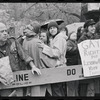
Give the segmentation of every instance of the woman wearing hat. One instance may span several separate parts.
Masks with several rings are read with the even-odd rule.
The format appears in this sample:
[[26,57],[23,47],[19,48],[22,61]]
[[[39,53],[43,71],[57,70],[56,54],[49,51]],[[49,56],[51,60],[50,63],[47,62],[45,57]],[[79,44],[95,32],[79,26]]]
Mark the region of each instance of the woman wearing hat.
[[[66,61],[65,57],[67,46],[67,42],[65,41],[69,38],[66,36],[66,32],[64,33],[65,32],[60,32],[59,34],[59,29],[58,24],[54,21],[50,22],[48,25],[48,29],[49,39],[53,39],[50,41],[50,47],[44,44],[41,44],[41,46],[43,49],[43,51],[42,52],[47,55],[51,58],[56,59],[57,63],[56,63],[55,67],[63,67],[61,66],[65,65]],[[55,96],[65,96],[65,94],[63,88],[63,84],[61,83],[56,83],[51,85],[52,91],[52,95]]]
[[95,23],[93,19],[90,19],[86,21],[84,25],[84,32],[78,41],[78,43],[79,43],[85,40],[90,39],[97,39],[98,37],[95,31],[96,30],[95,25]]
[[[88,40],[93,39],[98,39],[99,38],[96,32],[95,23],[93,19],[90,19],[86,21],[84,25],[84,31],[82,35],[78,41],[78,43],[82,42],[82,41],[86,40],[90,39]],[[80,96],[94,96],[95,94],[95,79],[91,79],[91,80],[84,81],[84,80],[79,82],[81,82],[80,85],[81,83],[80,90]]]

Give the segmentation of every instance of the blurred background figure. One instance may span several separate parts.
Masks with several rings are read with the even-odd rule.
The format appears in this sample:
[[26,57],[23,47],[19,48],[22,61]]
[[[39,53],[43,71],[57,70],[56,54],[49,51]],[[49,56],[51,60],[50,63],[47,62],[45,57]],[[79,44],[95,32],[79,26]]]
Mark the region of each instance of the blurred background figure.
[[75,32],[71,32],[73,33],[70,33],[68,37],[67,48],[66,56],[67,60],[67,64],[68,66],[71,65],[78,65],[78,58],[77,60],[78,56],[77,58],[78,50],[77,43],[76,38],[77,40],[77,34]]
[[66,26],[64,26],[60,28],[60,32],[65,32],[66,36],[68,36],[68,30]]
[[[76,65],[78,65],[78,53],[77,40],[76,42],[77,38],[77,34],[74,32],[73,32],[69,34],[68,39],[67,46],[67,50],[66,55],[67,61],[66,65],[67,63],[67,66]],[[78,81],[73,81],[71,82],[67,82],[67,96],[78,96]]]
[[84,29],[81,25],[77,30],[77,41],[78,41],[80,37],[81,37],[84,30]]
[[40,40],[42,40],[42,42],[43,42],[48,45],[49,45],[49,38],[48,34],[46,30],[41,30],[40,35]]

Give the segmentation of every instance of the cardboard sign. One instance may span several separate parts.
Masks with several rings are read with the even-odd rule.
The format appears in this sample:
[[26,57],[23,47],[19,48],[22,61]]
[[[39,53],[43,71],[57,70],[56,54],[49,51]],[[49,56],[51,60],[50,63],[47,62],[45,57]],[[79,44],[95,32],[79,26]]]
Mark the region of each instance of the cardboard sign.
[[83,68],[84,76],[85,77],[93,76],[100,75],[100,39],[96,39],[98,40],[86,40],[78,44],[78,46],[81,58]]
[[0,58],[0,82],[1,82],[5,85],[9,85],[10,84],[14,81],[13,78],[13,73],[11,69],[9,58],[7,55],[6,57]]

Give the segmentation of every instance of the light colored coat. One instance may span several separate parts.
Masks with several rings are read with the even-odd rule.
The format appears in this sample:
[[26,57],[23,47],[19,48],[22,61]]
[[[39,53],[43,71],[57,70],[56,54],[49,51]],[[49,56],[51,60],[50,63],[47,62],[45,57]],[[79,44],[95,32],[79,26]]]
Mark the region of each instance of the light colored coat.
[[50,47],[46,45],[45,44],[42,52],[52,58],[55,58],[57,60],[56,67],[59,66],[60,66],[66,63],[66,59],[65,56],[67,48],[67,41],[68,37],[62,32],[60,32],[59,34],[58,32],[58,36],[57,34],[54,39],[51,41],[50,46]]

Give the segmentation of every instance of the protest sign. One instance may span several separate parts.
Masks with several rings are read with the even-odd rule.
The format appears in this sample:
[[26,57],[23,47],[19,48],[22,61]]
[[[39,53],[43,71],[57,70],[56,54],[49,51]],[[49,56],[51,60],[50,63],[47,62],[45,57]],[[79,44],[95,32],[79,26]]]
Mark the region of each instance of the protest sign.
[[95,39],[97,40],[86,40],[78,44],[78,46],[81,58],[83,69],[84,77],[86,77],[100,75],[100,39]]
[[7,55],[6,57],[0,58],[0,82],[4,84],[5,85],[9,85],[10,84],[14,81],[13,77],[13,73],[11,69],[9,58]]

